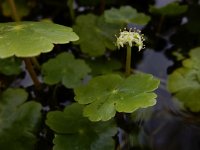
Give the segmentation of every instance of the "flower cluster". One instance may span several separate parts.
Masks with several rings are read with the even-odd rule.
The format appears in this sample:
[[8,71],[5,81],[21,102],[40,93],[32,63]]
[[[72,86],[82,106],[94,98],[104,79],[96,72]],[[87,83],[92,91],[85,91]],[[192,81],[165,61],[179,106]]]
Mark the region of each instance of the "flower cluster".
[[128,44],[130,47],[135,46],[137,46],[139,50],[140,51],[143,47],[144,49],[144,47],[143,41],[145,40],[143,34],[142,35],[140,30],[133,29],[133,31],[131,27],[128,32],[125,27],[124,30],[125,31],[122,31],[120,30],[119,38],[118,36],[117,39],[116,44],[119,49],[121,45],[122,48],[123,46]]

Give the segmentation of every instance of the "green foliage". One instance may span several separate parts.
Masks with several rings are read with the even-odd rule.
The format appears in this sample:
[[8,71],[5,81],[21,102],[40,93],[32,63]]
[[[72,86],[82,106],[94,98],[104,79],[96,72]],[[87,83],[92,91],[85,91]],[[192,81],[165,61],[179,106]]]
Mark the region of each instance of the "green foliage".
[[[22,16],[23,17],[28,15],[30,11],[30,8],[28,4],[28,0],[15,0],[16,8],[18,10],[18,14],[21,20]],[[12,17],[13,13],[12,15],[12,11],[9,4],[7,0],[6,0],[2,3],[2,7],[3,15],[8,17]]]
[[198,34],[200,37],[200,30],[199,25],[200,27],[200,22],[199,15],[196,14],[200,14],[200,5],[196,5],[191,9],[189,9],[187,13],[187,17],[191,19],[188,19],[188,21],[186,25],[186,28],[190,31],[195,34]]
[[3,58],[9,57],[15,55],[19,57],[27,57],[36,56],[40,54],[40,53],[49,52],[51,51],[53,47],[53,43],[56,44],[60,44],[67,43],[71,41],[75,41],[78,40],[78,36],[73,32],[71,28],[51,23],[41,22],[23,22],[17,23],[14,22],[10,23],[0,23],[0,57]]
[[[157,95],[153,92],[158,88],[159,80],[148,74],[134,74],[124,78],[122,68],[127,68],[121,64],[120,58],[125,62],[123,56],[127,53],[122,49],[115,51],[118,47],[127,45],[132,46],[136,46],[140,49],[144,47],[143,43],[144,39],[139,30],[126,30],[120,35],[115,37],[124,26],[140,25],[144,26],[150,21],[151,17],[137,10],[143,10],[148,13],[148,2],[142,3],[142,9],[136,2],[109,0],[57,0],[46,0],[42,1],[30,0],[0,0],[2,14],[0,16],[2,22],[6,22],[11,16],[15,20],[30,20],[30,21],[0,23],[0,76],[3,76],[0,80],[0,150],[27,150],[42,149],[65,150],[108,150],[123,149],[124,143],[129,145],[130,149],[137,148],[138,129],[134,123],[129,113],[140,111],[149,107],[155,105]],[[161,46],[155,45],[152,41],[161,41],[154,38],[157,37],[162,38],[162,32],[158,37],[155,33],[148,45],[153,49]],[[156,29],[152,21],[144,31],[151,34],[146,36],[153,35]],[[73,27],[74,31],[69,27],[53,24],[52,22],[65,24]],[[22,85],[24,89],[5,89],[11,86],[17,87]],[[138,62],[142,59],[141,55],[136,55],[136,61]],[[23,65],[18,57],[25,57]],[[54,47],[55,44],[64,44],[65,43],[74,42],[67,45],[58,45]],[[31,76],[34,86],[28,83]],[[35,22],[31,20],[41,20],[49,22]],[[21,66],[25,71],[19,75]],[[39,103],[30,100],[33,96]],[[54,133],[55,136],[52,142],[52,133]],[[66,49],[72,52],[73,53],[66,53]],[[37,59],[28,57],[38,56]],[[113,6],[120,7],[119,9],[113,8]],[[53,48],[57,52],[51,52]],[[44,112],[41,118],[41,110]],[[104,8],[111,8],[105,11]],[[162,21],[158,24],[162,26]],[[89,83],[84,83],[90,79]],[[68,105],[63,109],[63,105]],[[126,142],[123,140],[124,134]],[[11,6],[10,2],[15,4]],[[119,135],[115,134],[119,131]],[[58,86],[61,84],[65,86]],[[41,104],[44,106],[43,110]]]
[[73,55],[69,53],[61,53],[55,58],[51,59],[42,65],[42,73],[44,77],[44,82],[51,85],[54,84],[56,84],[60,82],[66,87],[69,88],[73,88],[81,84],[82,80],[91,70],[88,65],[84,62],[84,60],[79,59],[75,59]]
[[153,14],[158,14],[164,16],[176,16],[182,14],[187,11],[188,8],[187,5],[180,5],[176,2],[172,2],[174,3],[169,3],[169,4],[163,7],[159,8],[158,8],[154,6],[150,6],[149,11]]
[[91,56],[100,56],[104,54],[107,48],[111,50],[117,49],[116,48],[113,42],[115,41],[115,37],[114,36],[120,28],[120,26],[108,23],[106,23],[104,18],[103,16],[99,17],[92,14],[88,14],[86,15],[82,15],[78,16],[76,20],[76,24],[73,27],[74,31],[78,34],[80,38],[77,44],[80,44],[80,47],[83,52],[86,53]]
[[91,68],[92,70],[92,74],[95,75],[99,75],[111,73],[117,70],[119,70],[122,66],[122,65],[118,60],[114,59],[110,59],[108,60],[104,58],[97,58],[94,60],[88,60],[87,62]]
[[159,83],[159,79],[154,79],[151,75],[145,74],[140,74],[132,75],[124,80],[120,75],[116,74],[111,74],[109,75],[104,75],[94,78],[86,85],[80,86],[82,87],[75,88],[75,99],[78,103],[83,104],[87,104],[84,109],[84,116],[88,116],[91,121],[97,121],[101,120],[105,121],[110,119],[115,116],[116,111],[121,112],[125,112],[129,113],[133,112],[139,108],[144,108],[152,106],[156,103],[156,94],[152,92],[158,87]]
[[110,4],[115,4],[116,2],[116,0],[108,0],[104,1],[96,0],[79,0],[77,1],[79,5],[86,6],[98,6],[103,4],[99,4],[101,3]]
[[41,112],[41,105],[37,103],[32,101],[24,103],[26,100],[28,96],[26,92],[22,89],[8,89],[0,95],[0,145],[0,149],[5,150],[34,150],[34,145],[36,142],[36,138],[35,131],[36,133],[36,128],[40,120],[41,115],[40,110]]
[[4,74],[5,75],[18,75],[21,71],[21,67],[20,69],[21,64],[21,60],[18,59],[13,57],[9,57],[11,58],[1,59],[0,60],[0,73]]
[[107,22],[114,23],[124,24],[133,23],[141,25],[145,25],[150,21],[150,17],[142,13],[138,13],[137,10],[129,6],[123,6],[121,7],[119,8],[121,9],[112,8],[109,10],[105,11],[105,18]]
[[114,150],[114,142],[112,138],[116,133],[117,129],[113,121],[106,122],[102,122],[94,123],[90,121],[86,118],[82,116],[82,114],[83,106],[76,103],[66,107],[63,112],[59,111],[48,112],[46,123],[56,134],[55,137],[53,141],[54,145],[53,150],[107,150]]
[[168,82],[168,88],[170,91],[170,92],[174,93],[177,98],[184,103],[184,105],[192,111],[196,112],[200,111],[200,103],[199,99],[200,95],[200,47],[199,47],[192,49],[189,54],[190,58],[184,60],[182,63],[183,66],[180,68],[176,69],[173,73],[169,75]]

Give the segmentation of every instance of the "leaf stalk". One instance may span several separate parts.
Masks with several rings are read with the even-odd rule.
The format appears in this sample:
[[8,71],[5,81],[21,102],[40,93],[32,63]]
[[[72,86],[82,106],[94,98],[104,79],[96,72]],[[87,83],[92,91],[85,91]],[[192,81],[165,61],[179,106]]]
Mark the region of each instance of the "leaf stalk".
[[37,75],[35,71],[31,62],[31,58],[24,58],[24,63],[25,61],[26,68],[30,75],[37,90],[38,89],[39,89],[41,85],[39,79],[38,81]]
[[131,47],[129,46],[127,46],[127,50],[126,59],[126,71],[125,69],[126,76],[129,76],[131,71]]
[[[31,58],[24,58],[24,63],[25,61],[26,68],[29,73],[36,88],[37,89],[39,89],[40,85],[40,83],[37,77],[37,75],[33,67],[31,60]],[[7,0],[7,1],[9,4],[12,12],[13,18],[16,22],[20,22],[20,19],[19,15],[17,11],[16,5],[14,0]],[[32,61],[34,61],[34,63],[37,63],[35,58],[35,61],[33,57]],[[38,67],[39,65],[40,64],[35,65]]]
[[20,22],[20,18],[17,12],[17,10],[14,0],[7,0],[7,1],[9,4],[10,5],[13,17],[16,22]]

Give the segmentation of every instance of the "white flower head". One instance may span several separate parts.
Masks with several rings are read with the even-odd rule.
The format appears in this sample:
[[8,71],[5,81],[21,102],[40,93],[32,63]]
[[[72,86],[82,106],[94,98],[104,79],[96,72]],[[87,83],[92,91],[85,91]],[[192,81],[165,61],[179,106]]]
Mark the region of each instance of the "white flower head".
[[130,47],[135,46],[137,46],[139,50],[140,51],[143,47],[144,49],[144,46],[143,41],[145,40],[143,34],[142,35],[140,30],[133,29],[133,31],[131,27],[128,32],[125,27],[124,30],[125,31],[121,31],[120,29],[119,37],[117,37],[117,41],[116,42],[117,47],[120,48],[120,46],[123,47],[123,46],[128,44]]

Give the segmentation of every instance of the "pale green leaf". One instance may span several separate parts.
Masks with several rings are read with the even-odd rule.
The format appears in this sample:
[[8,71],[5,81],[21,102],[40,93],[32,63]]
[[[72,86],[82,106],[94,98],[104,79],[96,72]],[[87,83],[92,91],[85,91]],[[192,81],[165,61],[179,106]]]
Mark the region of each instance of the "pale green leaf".
[[41,53],[50,52],[52,49],[54,45],[52,44],[62,44],[78,40],[78,36],[73,32],[71,28],[63,26],[56,24],[44,22],[21,22],[19,23],[12,22],[8,23],[0,23],[0,58],[4,58],[9,57],[15,55],[19,57],[30,57],[39,55]]
[[192,111],[196,112],[200,111],[200,103],[199,99],[200,95],[200,47],[199,47],[192,49],[189,54],[190,58],[183,60],[182,65],[184,65],[180,68],[176,69],[173,73],[169,75],[168,82],[168,88],[170,91],[170,92],[174,93],[177,98],[184,103],[184,105]]
[[121,112],[125,112],[130,113],[140,108],[144,108],[155,105],[156,101],[156,94],[152,92],[159,87],[159,80],[154,78],[150,75],[146,74],[140,74],[132,75],[124,80],[120,75],[116,74],[111,74],[109,75],[104,75],[94,78],[86,85],[79,87],[75,88],[75,99],[78,103],[83,104],[87,104],[84,109],[84,116],[88,116],[90,120],[95,121],[104,120],[102,121],[108,120],[115,116],[116,111]]
[[34,146],[37,140],[35,133],[37,131],[37,127],[40,120],[41,115],[40,110],[41,112],[41,106],[39,103],[33,102],[32,101],[24,103],[26,100],[28,96],[26,92],[22,89],[8,89],[0,95],[0,149],[5,150],[34,150]]
[[91,71],[89,67],[84,61],[84,60],[79,59],[75,59],[73,55],[69,53],[61,53],[55,58],[53,58],[46,62],[42,65],[42,73],[44,77],[44,82],[51,85],[54,84],[56,84],[60,82],[66,87],[69,88],[73,88],[80,85],[85,76]]
[[145,25],[150,21],[150,17],[142,13],[138,13],[137,10],[129,6],[123,6],[121,7],[119,8],[121,9],[111,8],[110,10],[106,10],[105,13],[105,18],[107,22],[113,23],[117,23],[124,24],[133,23],[141,25]]
[[114,140],[111,138],[116,134],[117,130],[116,126],[113,121],[105,122],[101,122],[95,123],[90,121],[86,118],[82,116],[82,114],[83,106],[76,103],[66,107],[63,112],[59,111],[49,112],[47,116],[46,124],[54,131],[55,131],[55,137],[53,141],[54,145],[53,150],[69,150],[67,149],[74,150],[114,150]]
[[174,16],[182,14],[187,11],[188,7],[187,5],[180,5],[176,2],[172,2],[174,3],[169,3],[169,4],[160,8],[158,8],[154,6],[150,6],[150,7],[149,11],[154,14],[159,14],[165,16]]

